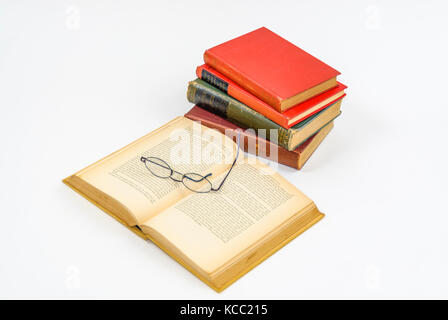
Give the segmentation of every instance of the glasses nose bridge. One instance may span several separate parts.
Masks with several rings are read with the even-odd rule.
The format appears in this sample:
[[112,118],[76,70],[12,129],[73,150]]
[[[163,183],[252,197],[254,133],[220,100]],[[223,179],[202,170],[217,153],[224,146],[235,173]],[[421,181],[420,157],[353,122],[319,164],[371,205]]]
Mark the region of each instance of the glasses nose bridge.
[[171,179],[177,182],[182,182],[184,176],[185,175],[177,171],[173,170],[172,169],[171,178]]

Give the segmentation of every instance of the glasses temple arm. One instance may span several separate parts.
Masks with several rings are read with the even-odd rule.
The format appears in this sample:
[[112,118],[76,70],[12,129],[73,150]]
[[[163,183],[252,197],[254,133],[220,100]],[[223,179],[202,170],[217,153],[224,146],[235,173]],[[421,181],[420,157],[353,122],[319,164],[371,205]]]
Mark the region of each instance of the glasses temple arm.
[[230,168],[223,179],[220,184],[217,188],[212,188],[212,190],[217,191],[221,188],[227,178],[232,170],[239,156],[240,148],[240,131],[238,131],[237,142],[237,153],[233,162]]

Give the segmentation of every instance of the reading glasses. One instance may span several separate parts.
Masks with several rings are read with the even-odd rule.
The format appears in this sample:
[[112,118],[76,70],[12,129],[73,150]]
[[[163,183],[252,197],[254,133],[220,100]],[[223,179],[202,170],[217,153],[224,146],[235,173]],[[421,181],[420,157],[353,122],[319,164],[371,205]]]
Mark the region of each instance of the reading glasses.
[[171,178],[170,179],[176,182],[182,182],[185,187],[194,192],[199,193],[207,193],[211,191],[219,191],[223,185],[233,168],[238,158],[240,149],[240,132],[238,132],[237,139],[237,152],[234,160],[230,168],[217,188],[214,188],[208,178],[212,176],[212,172],[205,175],[203,175],[196,173],[181,173],[171,168],[171,166],[165,161],[157,157],[141,157],[140,161],[144,163],[146,167],[154,176],[165,179]]

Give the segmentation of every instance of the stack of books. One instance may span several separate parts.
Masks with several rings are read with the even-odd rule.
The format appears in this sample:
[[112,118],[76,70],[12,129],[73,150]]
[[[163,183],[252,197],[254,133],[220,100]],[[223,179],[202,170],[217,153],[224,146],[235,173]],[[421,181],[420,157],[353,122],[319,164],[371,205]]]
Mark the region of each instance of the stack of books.
[[346,86],[336,80],[339,72],[266,28],[263,27],[204,51],[204,64],[196,68],[197,79],[188,84],[187,99],[196,105],[184,116],[190,119],[200,121],[204,125],[228,134],[241,129],[243,137],[241,144],[245,151],[270,159],[294,168],[300,169],[332,129],[335,118],[341,114],[341,102],[345,94]]

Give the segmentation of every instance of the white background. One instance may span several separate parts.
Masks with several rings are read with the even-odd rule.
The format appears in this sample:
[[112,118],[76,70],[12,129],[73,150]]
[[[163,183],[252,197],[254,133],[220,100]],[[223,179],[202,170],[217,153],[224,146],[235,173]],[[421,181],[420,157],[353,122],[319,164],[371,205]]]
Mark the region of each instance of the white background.
[[[1,143],[0,298],[297,298],[448,298],[448,239],[446,123],[448,115],[447,93],[447,4],[442,1],[290,1],[247,1],[243,3],[228,1],[15,1],[0,1],[0,135]],[[327,217],[220,294],[214,292],[152,244],[143,241],[64,185],[62,179],[187,111],[191,106],[186,100],[187,81],[193,80],[195,67],[200,64],[205,49],[260,27],[266,26],[342,72],[340,80],[349,86],[341,115],[334,128],[300,173],[280,165],[279,172],[317,203]]]

